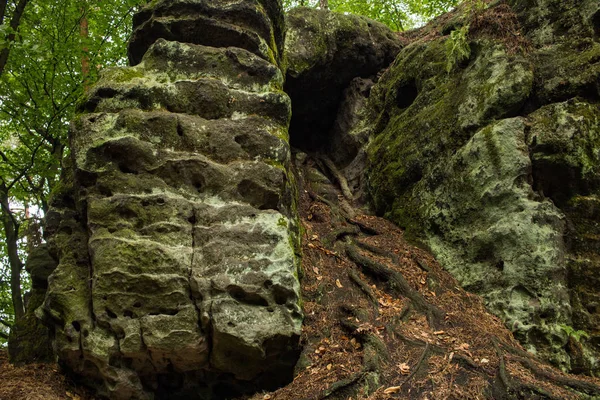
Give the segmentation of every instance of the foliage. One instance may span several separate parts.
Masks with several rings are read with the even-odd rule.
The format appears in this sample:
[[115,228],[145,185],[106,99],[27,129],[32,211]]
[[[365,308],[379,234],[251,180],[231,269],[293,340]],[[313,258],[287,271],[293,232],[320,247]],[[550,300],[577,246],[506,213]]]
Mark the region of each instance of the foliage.
[[[396,31],[402,31],[422,24],[428,20],[451,9],[459,4],[461,0],[388,0],[384,1],[376,0],[329,0],[329,7],[332,11],[339,12],[345,12],[355,14],[362,15],[381,22],[387,25],[392,29]],[[320,5],[318,0],[284,0],[283,2],[286,9],[298,6],[316,7]]]
[[560,328],[568,335],[566,336],[572,337],[575,341],[580,342],[582,338],[590,338],[589,334],[585,331],[581,330],[577,330],[571,326],[562,324],[561,323]]
[[468,24],[451,32],[450,37],[446,42],[446,51],[447,61],[446,70],[449,74],[454,68],[454,67],[470,57],[471,53],[471,49],[468,40],[468,35],[470,26]]

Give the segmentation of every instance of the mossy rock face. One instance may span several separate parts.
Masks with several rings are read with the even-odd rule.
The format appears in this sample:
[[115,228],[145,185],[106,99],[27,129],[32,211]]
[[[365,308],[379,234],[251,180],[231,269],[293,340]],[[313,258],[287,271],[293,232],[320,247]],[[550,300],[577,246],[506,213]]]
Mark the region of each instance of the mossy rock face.
[[581,354],[574,354],[572,361],[573,372],[599,372],[600,366],[599,354],[600,348],[600,295],[598,278],[600,267],[600,106],[578,99],[573,99],[566,102],[547,105],[530,115],[531,129],[529,133],[529,144],[533,166],[533,177],[534,187],[550,198],[564,213],[568,222],[565,237],[567,252],[566,262],[573,315],[572,324],[575,330],[583,331],[587,334],[581,347]]
[[278,1],[248,2],[156,1],[138,15],[131,50],[135,61],[139,51],[146,53],[135,67],[108,70],[88,94],[70,131],[71,163],[47,215],[48,243],[59,264],[50,276],[42,318],[53,327],[55,348],[61,363],[104,396],[116,399],[147,398],[226,398],[234,394],[272,388],[292,380],[302,320],[298,274],[298,221],[288,133],[291,109],[289,97],[283,92],[283,74],[278,65],[283,36]]
[[[598,224],[594,218],[598,210],[600,151],[597,98],[600,79],[597,1],[572,2],[515,0],[511,3],[532,46],[527,53],[513,53],[491,37],[470,37],[471,56],[446,73],[446,38],[431,34],[406,46],[372,90],[367,109],[368,123],[374,129],[367,150],[369,156],[368,175],[371,194],[376,211],[407,229],[407,235],[426,244],[463,285],[484,297],[490,309],[504,320],[526,347],[566,370],[597,374],[599,369],[598,290],[594,277],[598,270]],[[575,345],[566,326],[589,333]]]
[[25,295],[25,314],[23,318],[15,322],[10,332],[8,346],[10,362],[14,364],[20,364],[46,362],[51,362],[55,360],[53,352],[50,332],[47,326],[36,317],[36,311],[43,303],[45,297],[48,277],[56,267],[56,262],[49,254],[47,245],[45,244],[31,250],[26,263],[26,270],[31,274],[32,282],[32,290]]
[[132,66],[138,64],[151,45],[160,38],[168,40],[217,47],[235,47],[247,50],[277,65],[281,62],[284,33],[284,20],[281,2],[269,0],[256,0],[237,2],[202,0],[162,0],[151,2],[133,17],[133,32],[129,45],[129,59]]
[[285,89],[293,101],[293,113],[294,119],[291,131],[293,146],[312,151],[323,145],[324,138],[320,136],[328,131],[333,126],[338,106],[342,99],[343,93],[353,79],[357,77],[367,78],[375,75],[391,63],[401,47],[399,37],[383,24],[363,17],[307,8],[298,8],[289,12],[287,16],[288,28],[285,43],[287,66],[287,76]]
[[[473,58],[466,67],[451,74],[446,73],[445,37],[424,43],[417,42],[403,49],[393,64],[373,89],[370,100],[371,113],[375,130],[368,152],[371,161],[369,171],[374,203],[378,212],[396,212],[406,207],[395,207],[394,203],[404,203],[410,200],[412,186],[430,173],[441,155],[450,156],[470,139],[473,130],[496,118],[500,118],[516,111],[524,104],[531,91],[533,79],[532,65],[521,56],[511,56],[500,46],[486,40],[472,45],[476,48]],[[398,214],[392,218],[410,230],[411,220],[417,224],[412,215],[406,214],[406,221]]]
[[600,32],[600,21],[599,17],[600,5],[596,0],[508,0],[507,3],[511,5],[518,16],[525,34],[532,42],[536,48],[565,41],[570,41],[578,37],[590,37],[597,36]]

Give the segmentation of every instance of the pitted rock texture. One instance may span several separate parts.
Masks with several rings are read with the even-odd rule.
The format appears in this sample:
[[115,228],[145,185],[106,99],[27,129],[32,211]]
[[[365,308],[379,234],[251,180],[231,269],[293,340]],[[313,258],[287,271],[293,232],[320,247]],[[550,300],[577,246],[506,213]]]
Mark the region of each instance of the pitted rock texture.
[[[599,301],[596,275],[600,269],[598,257],[598,206],[600,167],[599,83],[600,79],[598,20],[600,9],[598,1],[514,0],[507,3],[494,2],[476,18],[487,21],[489,30],[474,28],[469,40],[472,56],[446,73],[448,36],[442,36],[470,21],[468,7],[424,28],[423,37],[406,46],[372,90],[368,106],[368,123],[374,130],[367,150],[369,186],[376,210],[406,229],[409,235],[426,243],[443,265],[469,289],[485,297],[489,309],[501,317],[525,347],[566,370],[594,374],[600,372]],[[529,42],[520,49],[502,36],[502,23],[493,28],[492,20],[515,21]]]
[[[135,18],[144,22],[135,32],[130,51],[134,60],[139,51],[146,53],[136,67],[108,70],[89,93],[70,131],[72,163],[55,195],[47,220],[50,248],[59,263],[50,280],[43,311],[55,329],[55,347],[62,364],[97,388],[101,395],[116,399],[151,398],[226,398],[235,394],[281,385],[290,380],[296,359],[302,319],[298,278],[298,229],[295,186],[290,169],[290,152],[287,133],[291,110],[289,97],[283,92],[283,75],[276,63],[278,43],[282,42],[281,16],[277,1],[239,2],[165,1],[150,5]],[[227,27],[227,34],[211,36],[211,43],[194,44],[201,34],[185,30],[203,26],[197,21],[210,21]],[[252,31],[261,51],[247,46],[246,36],[228,33]],[[154,35],[158,27],[168,23],[171,36]]]
[[242,48],[278,65],[281,60],[284,36],[284,17],[281,2],[270,0],[178,0],[174,1],[162,0],[155,0],[134,16],[133,23],[133,32],[129,47],[129,60],[132,65],[138,64],[147,50],[157,39],[162,38],[169,40],[216,47],[233,47]]

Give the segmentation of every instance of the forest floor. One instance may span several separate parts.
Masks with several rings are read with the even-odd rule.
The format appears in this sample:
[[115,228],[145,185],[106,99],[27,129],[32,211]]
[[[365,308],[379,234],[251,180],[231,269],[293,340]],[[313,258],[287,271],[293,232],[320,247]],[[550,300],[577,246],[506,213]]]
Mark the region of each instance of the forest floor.
[[[464,291],[428,252],[407,242],[401,230],[388,221],[358,211],[331,181],[335,181],[336,171],[323,171],[323,164],[309,158],[299,167],[300,197],[299,211],[302,225],[303,276],[302,283],[305,319],[301,341],[303,349],[293,382],[275,392],[255,394],[247,400],[310,400],[333,399],[348,400],[421,399],[567,399],[600,398],[600,379],[564,374],[525,352],[499,319],[487,312],[480,297]],[[40,399],[51,400],[89,400],[93,398],[63,375],[56,364],[35,364],[19,367],[8,364],[6,352],[0,352],[0,400]]]
[[8,361],[8,355],[6,349],[0,350],[0,400],[87,400],[91,398],[83,388],[78,387],[61,373],[58,364],[32,364],[21,366],[17,366],[11,365]]

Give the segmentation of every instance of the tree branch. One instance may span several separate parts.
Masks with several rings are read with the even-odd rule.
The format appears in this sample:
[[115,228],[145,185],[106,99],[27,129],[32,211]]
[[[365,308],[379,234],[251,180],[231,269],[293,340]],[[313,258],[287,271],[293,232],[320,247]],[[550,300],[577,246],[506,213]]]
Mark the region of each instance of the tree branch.
[[3,24],[6,10],[7,6],[8,0],[2,0],[4,1],[0,1],[0,24]]
[[9,328],[12,328],[12,324],[8,323],[8,322],[1,318],[0,319],[0,324],[1,324]]

